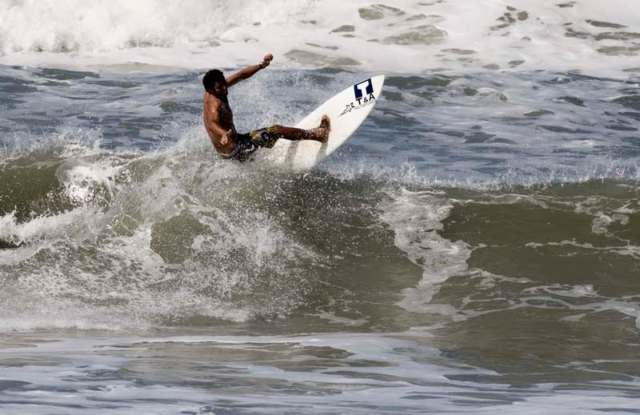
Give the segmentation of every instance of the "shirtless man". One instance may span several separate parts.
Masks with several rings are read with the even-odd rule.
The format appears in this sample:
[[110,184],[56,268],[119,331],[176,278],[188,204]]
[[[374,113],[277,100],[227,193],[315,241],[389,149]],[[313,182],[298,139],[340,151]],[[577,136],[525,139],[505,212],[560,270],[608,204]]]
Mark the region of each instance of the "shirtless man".
[[260,147],[270,148],[281,138],[292,140],[315,140],[323,143],[327,141],[330,129],[330,122],[328,117],[324,115],[318,128],[307,130],[277,125],[252,131],[245,134],[240,134],[236,131],[233,119],[233,114],[227,98],[228,88],[243,80],[248,79],[260,70],[268,66],[273,58],[272,54],[266,54],[260,64],[247,67],[225,78],[220,70],[214,69],[207,72],[203,79],[204,91],[204,109],[203,118],[205,127],[216,150],[223,158],[244,161]]

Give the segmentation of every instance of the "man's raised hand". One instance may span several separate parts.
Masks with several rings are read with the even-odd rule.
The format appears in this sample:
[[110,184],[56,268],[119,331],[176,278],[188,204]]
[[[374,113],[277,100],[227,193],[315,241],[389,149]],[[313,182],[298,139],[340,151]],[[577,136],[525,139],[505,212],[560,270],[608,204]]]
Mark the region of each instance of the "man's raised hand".
[[272,54],[268,54],[264,56],[263,59],[262,63],[260,64],[261,68],[266,68],[271,62],[273,58],[273,56]]

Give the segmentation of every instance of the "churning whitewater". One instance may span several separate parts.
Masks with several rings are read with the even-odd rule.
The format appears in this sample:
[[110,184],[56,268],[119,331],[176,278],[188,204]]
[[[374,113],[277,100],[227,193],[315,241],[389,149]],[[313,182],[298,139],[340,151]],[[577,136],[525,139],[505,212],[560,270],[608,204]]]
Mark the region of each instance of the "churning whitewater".
[[268,49],[290,66],[313,68],[325,66],[364,70],[420,74],[424,70],[479,71],[501,69],[568,71],[587,71],[590,75],[607,74],[621,76],[625,71],[636,72],[640,69],[637,63],[640,11],[630,0],[584,1],[530,0],[465,2],[448,0],[419,1],[407,0],[390,0],[384,3],[372,3],[365,0],[343,1],[281,0],[266,2],[254,0],[189,0],[167,3],[156,0],[141,0],[137,2],[94,0],[89,3],[79,0],[4,0],[0,6],[0,61],[7,64],[43,64],[103,65],[140,63],[182,68],[203,68],[213,65],[228,67],[250,62]]
[[[640,267],[640,7],[632,1],[560,0],[412,1],[202,1],[0,0],[0,413],[64,414],[461,413],[635,413],[639,393]],[[218,158],[202,125],[202,72],[217,66],[228,73],[257,62],[269,51],[276,57],[270,67],[229,90],[238,130],[247,131],[276,123],[292,125],[343,88],[382,72],[386,75],[385,91],[368,119],[344,146],[307,173],[292,173],[261,162],[238,163]]]

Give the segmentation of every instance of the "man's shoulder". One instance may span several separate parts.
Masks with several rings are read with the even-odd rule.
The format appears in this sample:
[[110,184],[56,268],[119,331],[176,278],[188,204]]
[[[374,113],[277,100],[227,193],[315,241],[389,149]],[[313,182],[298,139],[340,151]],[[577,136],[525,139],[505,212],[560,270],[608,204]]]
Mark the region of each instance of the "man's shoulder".
[[207,95],[204,100],[205,108],[209,109],[210,110],[218,110],[220,107],[222,103],[219,99],[211,95]]

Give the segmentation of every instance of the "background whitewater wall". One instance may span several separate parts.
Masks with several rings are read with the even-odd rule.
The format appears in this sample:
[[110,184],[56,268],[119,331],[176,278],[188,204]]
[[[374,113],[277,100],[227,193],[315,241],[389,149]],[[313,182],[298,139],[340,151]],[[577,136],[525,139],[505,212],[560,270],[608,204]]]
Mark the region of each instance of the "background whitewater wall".
[[34,0],[5,0],[0,5],[0,63],[51,63],[82,65],[134,62],[179,67],[205,68],[212,65],[231,66],[254,61],[268,50],[276,55],[278,65],[310,67],[336,66],[395,72],[419,72],[430,69],[478,70],[517,69],[577,70],[594,74],[624,75],[626,71],[637,71],[640,48],[640,9],[633,0],[566,0],[463,1],[441,0],[390,0],[380,3],[361,0],[348,1],[279,0],[271,1],[187,0],[169,3],[157,0],[126,1]]

